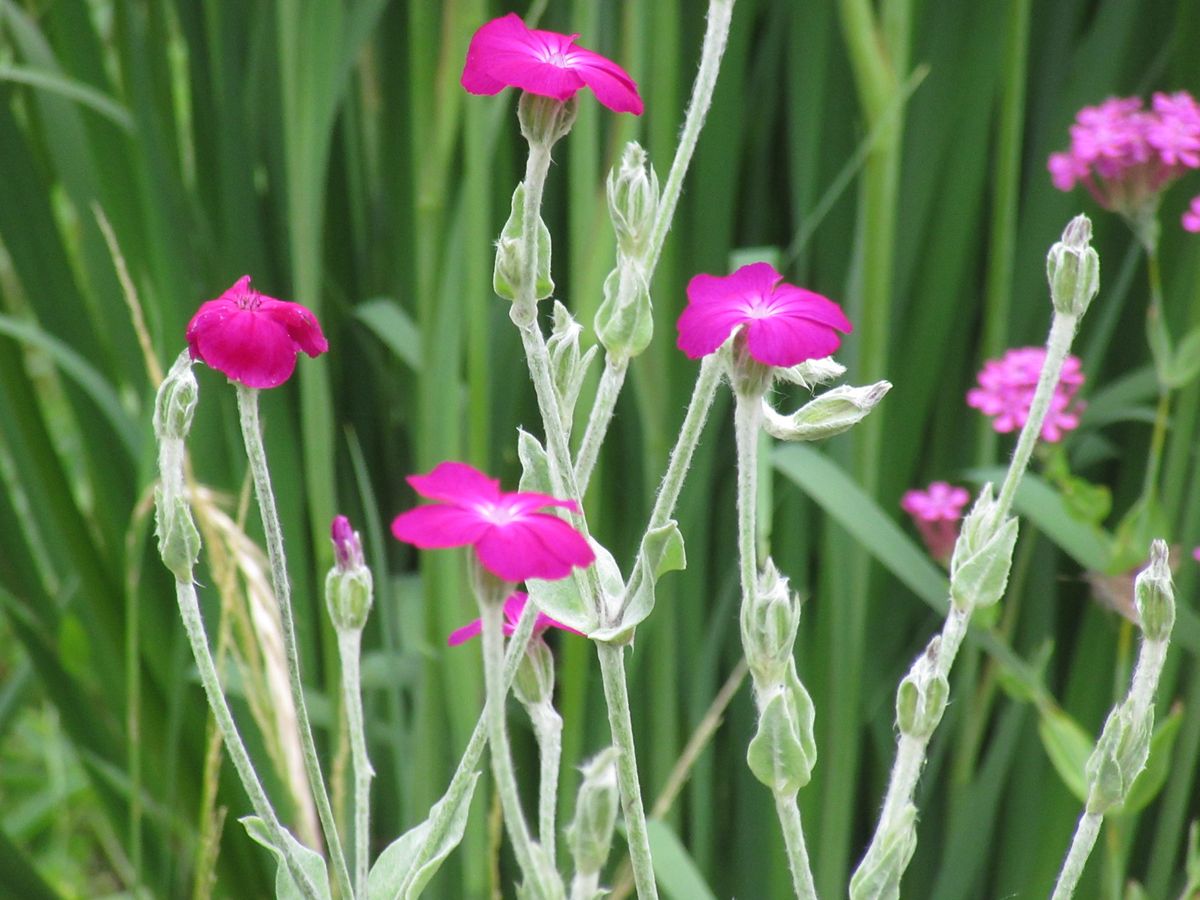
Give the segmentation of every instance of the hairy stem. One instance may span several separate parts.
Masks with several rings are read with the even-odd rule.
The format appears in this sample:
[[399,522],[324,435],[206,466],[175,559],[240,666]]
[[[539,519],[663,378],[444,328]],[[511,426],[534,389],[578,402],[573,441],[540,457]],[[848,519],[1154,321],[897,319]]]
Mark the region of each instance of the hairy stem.
[[374,773],[369,757],[366,741],[361,692],[360,664],[361,642],[361,629],[338,629],[338,644],[341,661],[343,697],[351,746],[354,786],[354,883],[357,897],[366,897],[367,879],[369,864],[370,806],[370,788]]

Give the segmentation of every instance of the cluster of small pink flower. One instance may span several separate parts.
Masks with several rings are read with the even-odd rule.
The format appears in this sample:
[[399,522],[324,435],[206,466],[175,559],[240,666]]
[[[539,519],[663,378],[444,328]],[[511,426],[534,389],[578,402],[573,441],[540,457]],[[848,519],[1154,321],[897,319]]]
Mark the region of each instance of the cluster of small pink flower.
[[[1186,90],[1170,94],[1155,92],[1148,110],[1140,98],[1110,98],[1098,105],[1081,109],[1070,129],[1071,144],[1068,150],[1051,154],[1047,164],[1055,187],[1067,192],[1081,182],[1102,206],[1136,221],[1153,212],[1163,189],[1190,169],[1200,168],[1200,105]],[[1196,197],[1182,219],[1183,228],[1200,232],[1200,197]]]
[[935,560],[944,565],[949,562],[957,538],[963,511],[970,499],[969,493],[965,488],[940,481],[932,482],[925,491],[917,489],[907,491],[902,497],[901,508],[911,516],[930,554]]
[[[999,433],[1008,433],[1024,427],[1046,354],[1045,347],[1010,348],[1000,360],[988,360],[977,376],[978,385],[967,393],[967,404],[993,418],[993,428]],[[1048,442],[1056,442],[1062,439],[1065,433],[1077,427],[1084,403],[1075,397],[1084,381],[1080,360],[1073,356],[1066,356],[1041,432],[1041,437]]]

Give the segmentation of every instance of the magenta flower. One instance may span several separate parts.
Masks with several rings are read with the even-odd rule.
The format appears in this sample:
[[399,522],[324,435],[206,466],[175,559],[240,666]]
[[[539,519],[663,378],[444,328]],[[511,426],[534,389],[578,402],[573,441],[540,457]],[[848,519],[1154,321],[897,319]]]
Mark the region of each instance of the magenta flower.
[[251,277],[247,274],[216,299],[203,303],[188,325],[186,335],[191,357],[202,361],[231,379],[252,388],[272,388],[284,382],[293,374],[298,351],[314,357],[328,350],[328,345],[315,315],[303,305],[271,298],[251,289]]
[[462,86],[473,95],[493,95],[507,87],[516,87],[530,93],[563,101],[569,100],[581,88],[589,86],[603,105],[616,112],[629,112],[641,116],[643,105],[636,84],[622,67],[600,55],[575,45],[578,34],[568,35],[528,28],[516,13],[509,14],[480,26],[470,42],[461,81]]
[[544,507],[557,507],[579,512],[575,500],[564,500],[541,494],[524,492],[502,493],[498,481],[461,462],[441,462],[427,475],[411,475],[407,480],[419,495],[439,502],[418,507],[398,515],[391,526],[395,538],[426,549],[472,545],[482,566],[501,580],[516,583],[531,578],[553,580],[568,577],[573,566],[586,567],[594,561],[594,553],[584,538],[569,523],[554,515],[536,511]]
[[837,304],[814,292],[783,282],[783,276],[766,262],[745,265],[727,277],[699,274],[693,277],[687,287],[688,304],[678,320],[678,346],[689,358],[696,359],[716,351],[740,325],[749,355],[763,365],[785,367],[831,355],[840,345],[839,332],[850,333],[852,325]]
[[1200,168],[1200,106],[1185,90],[1173,94],[1155,93],[1148,111],[1139,98],[1109,98],[1099,105],[1080,110],[1070,130],[1071,144],[1068,150],[1050,155],[1048,166],[1054,186],[1068,192],[1081,182],[1101,205],[1134,220],[1154,207],[1161,192],[1189,169]]
[[1195,233],[1200,233],[1200,196],[1192,198],[1188,209],[1181,215],[1181,225],[1187,231]]
[[[979,386],[967,392],[967,404],[993,418],[993,428],[999,433],[1008,433],[1023,427],[1027,418],[1045,356],[1045,347],[1011,348],[1000,360],[987,360],[977,377]],[[1041,431],[1041,437],[1048,442],[1059,442],[1065,433],[1077,427],[1084,404],[1075,397],[1084,380],[1079,358],[1067,355]]]
[[[505,636],[512,636],[528,599],[527,593],[518,591],[512,593],[504,602],[504,615],[503,632]],[[481,634],[481,619],[476,619],[451,633],[447,639],[448,646],[456,646]],[[554,628],[578,635],[584,634],[539,611],[534,626],[534,634],[540,634],[550,628]]]
[[927,548],[934,559],[944,564],[950,559],[957,538],[963,510],[970,498],[968,491],[964,488],[939,481],[931,483],[925,491],[913,489],[905,493],[901,501],[901,508],[911,516]]

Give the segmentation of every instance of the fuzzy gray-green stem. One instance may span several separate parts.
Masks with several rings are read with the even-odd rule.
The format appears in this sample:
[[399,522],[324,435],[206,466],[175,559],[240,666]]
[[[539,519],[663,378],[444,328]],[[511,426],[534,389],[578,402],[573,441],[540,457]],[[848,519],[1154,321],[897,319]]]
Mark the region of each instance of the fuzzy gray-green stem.
[[343,698],[351,747],[354,785],[354,875],[355,896],[365,898],[369,863],[370,805],[370,787],[374,772],[370,762],[366,741],[362,703],[360,669],[361,629],[338,629],[338,645],[341,662]]
[[1050,900],[1068,900],[1073,894],[1098,836],[1103,819],[1102,815],[1084,811],[1079,821],[1067,856]]
[[546,852],[547,857],[553,861],[556,857],[556,819],[559,775],[561,766],[563,721],[550,702],[546,701],[528,710],[538,747],[540,764],[539,807],[539,839]]
[[[739,568],[743,607],[753,602],[758,588],[757,535],[758,455],[762,418],[762,394],[758,392],[744,394],[736,391],[735,430],[737,457],[737,511]],[[774,790],[774,799],[787,854],[795,892],[801,900],[815,900],[817,896],[795,792]]]
[[305,768],[331,858],[334,873],[343,897],[355,897],[341,840],[337,830],[314,740],[303,689],[282,532],[270,477],[258,414],[258,389],[236,384],[241,427],[265,534],[273,588],[279,609],[291,692],[296,709]]
[[575,476],[580,491],[585,494],[627,373],[629,360],[608,355],[582,440],[576,455]]
[[597,642],[597,651],[600,662],[611,734],[619,754],[617,761],[618,785],[626,824],[628,848],[639,900],[657,900],[658,894],[654,873],[638,773],[623,658],[624,646]]

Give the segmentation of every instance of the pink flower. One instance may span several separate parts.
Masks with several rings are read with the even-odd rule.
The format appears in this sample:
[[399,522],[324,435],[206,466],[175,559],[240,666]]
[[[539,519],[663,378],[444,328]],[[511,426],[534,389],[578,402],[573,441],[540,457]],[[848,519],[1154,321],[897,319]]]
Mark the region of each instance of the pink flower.
[[1081,109],[1070,129],[1071,145],[1067,151],[1051,154],[1047,165],[1055,187],[1066,192],[1081,182],[1103,207],[1114,210],[1131,219],[1137,219],[1153,209],[1161,192],[1189,169],[1200,168],[1200,106],[1185,90],[1173,94],[1155,93],[1148,111],[1139,98],[1109,98],[1097,106]]
[[[1024,427],[1045,357],[1045,347],[1012,348],[999,360],[987,360],[977,377],[979,386],[967,392],[967,404],[994,418],[993,427],[997,432],[1007,433]],[[1079,359],[1069,355],[1065,361],[1040,436],[1050,442],[1058,442],[1065,433],[1078,426],[1083,403],[1075,397],[1084,380]]]
[[594,561],[594,553],[584,538],[567,522],[554,515],[536,511],[546,506],[579,511],[575,500],[563,500],[537,493],[501,493],[499,482],[460,462],[441,462],[427,475],[411,475],[407,480],[419,495],[439,502],[412,509],[397,516],[391,527],[395,538],[426,549],[473,545],[479,562],[497,578],[515,583],[531,578],[550,580],[568,577],[573,566],[586,567]]
[[[528,599],[527,593],[517,591],[512,593],[504,603],[504,615],[503,632],[505,636],[512,636]],[[447,639],[447,645],[456,646],[481,634],[481,619],[476,619],[451,633]],[[550,628],[554,628],[578,635],[583,634],[539,611],[534,626],[534,634],[540,634]]]
[[1190,232],[1196,233],[1200,233],[1200,196],[1192,198],[1188,209],[1181,215],[1181,224],[1184,229]]
[[967,489],[939,481],[930,484],[926,491],[911,490],[902,495],[901,508],[911,516],[933,558],[944,564],[950,559],[957,538],[963,509],[969,501],[970,497]]
[[749,355],[763,365],[785,367],[831,355],[841,344],[837,332],[850,333],[852,325],[837,304],[814,292],[783,282],[783,276],[766,262],[745,265],[727,277],[701,274],[694,276],[687,286],[688,304],[678,321],[678,346],[689,358],[696,359],[716,351],[740,325]]
[[582,87],[590,87],[603,105],[616,112],[643,113],[643,105],[636,84],[624,69],[605,57],[575,45],[578,34],[565,35],[554,32],[529,29],[516,13],[509,14],[480,26],[470,42],[461,81],[462,86],[472,94],[491,95],[511,86],[538,95],[566,102]]
[[314,357],[328,350],[328,345],[315,315],[301,304],[277,300],[259,293],[250,287],[251,277],[246,275],[216,299],[205,302],[190,321],[186,333],[191,356],[222,372],[229,378],[252,388],[272,388],[284,382],[293,374],[298,351]]

